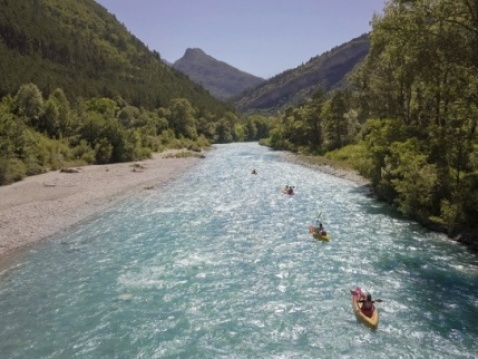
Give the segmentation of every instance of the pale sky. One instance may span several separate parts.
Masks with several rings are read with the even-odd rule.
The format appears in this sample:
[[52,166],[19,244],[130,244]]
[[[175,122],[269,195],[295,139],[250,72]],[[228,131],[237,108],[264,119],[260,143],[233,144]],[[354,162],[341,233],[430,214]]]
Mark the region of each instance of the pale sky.
[[149,50],[156,50],[162,58],[172,63],[182,57],[187,48],[199,48],[212,57],[253,75],[267,79],[288,69],[295,68],[308,60],[371,30],[370,22],[374,13],[381,14],[386,0],[95,0],[111,13],[135,36],[148,46]]

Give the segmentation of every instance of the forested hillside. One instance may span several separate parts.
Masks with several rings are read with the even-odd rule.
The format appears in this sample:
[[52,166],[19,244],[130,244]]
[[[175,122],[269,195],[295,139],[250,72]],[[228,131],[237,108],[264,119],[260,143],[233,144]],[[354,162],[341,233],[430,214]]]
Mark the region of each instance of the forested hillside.
[[311,97],[313,93],[319,89],[329,91],[346,85],[346,77],[354,67],[362,61],[368,52],[370,44],[366,34],[312,58],[306,63],[296,68],[288,70],[270,79],[258,86],[245,91],[232,99],[232,103],[236,106],[237,110],[243,113],[255,113],[274,114],[288,106],[297,106]]
[[268,135],[267,119],[258,117],[243,119],[237,116],[230,105],[215,98],[185,75],[165,64],[158,53],[152,52],[101,6],[92,0],[1,0],[0,8],[0,184],[7,184],[25,177],[68,166],[94,163],[98,164],[143,159],[166,148],[187,148],[196,152],[214,142],[254,140]]
[[171,99],[182,97],[188,98],[194,106],[206,109],[213,112],[224,112],[227,108],[225,104],[215,99],[181,73],[162,63],[159,53],[151,51],[100,5],[92,0],[3,0],[0,4],[0,74],[0,96],[15,93],[22,84],[35,83],[44,94],[48,95],[57,87],[62,88],[70,100],[80,96],[87,98],[120,96],[130,104],[138,107],[155,108],[167,105]]
[[478,115],[478,2],[471,0],[427,0],[413,1],[393,0],[388,3],[383,15],[374,18],[372,31],[370,35],[371,49],[365,60],[353,75],[354,88],[344,91],[316,92],[310,101],[299,107],[289,108],[280,115],[267,143],[276,148],[312,154],[324,154],[330,158],[347,161],[371,180],[372,188],[378,197],[392,204],[407,217],[413,218],[430,227],[443,230],[460,241],[472,243],[478,251],[478,143],[477,135]]
[[187,49],[183,57],[174,62],[173,67],[189,76],[194,81],[210,91],[211,94],[217,98],[225,100],[239,94],[247,89],[255,87],[264,82],[265,80],[239,70],[224,62],[215,59],[205,53],[200,49]]

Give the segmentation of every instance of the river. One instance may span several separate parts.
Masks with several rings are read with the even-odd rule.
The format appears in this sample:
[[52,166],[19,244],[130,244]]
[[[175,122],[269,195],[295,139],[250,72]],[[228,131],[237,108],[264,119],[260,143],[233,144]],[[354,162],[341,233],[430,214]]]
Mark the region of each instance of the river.
[[[388,207],[367,196],[367,189],[353,182],[286,161],[277,153],[255,143],[215,145],[203,161],[175,181],[133,197],[55,237],[31,248],[0,273],[0,355],[1,359],[82,358],[339,358],[476,358],[478,351],[478,259],[463,247],[400,216]],[[384,301],[378,304],[380,323],[376,330],[371,330],[356,320],[351,307],[350,290],[358,286]],[[316,223],[319,216],[330,236],[330,242],[317,241],[309,234],[308,225]],[[287,184],[295,186],[295,196],[284,195],[280,190]]]

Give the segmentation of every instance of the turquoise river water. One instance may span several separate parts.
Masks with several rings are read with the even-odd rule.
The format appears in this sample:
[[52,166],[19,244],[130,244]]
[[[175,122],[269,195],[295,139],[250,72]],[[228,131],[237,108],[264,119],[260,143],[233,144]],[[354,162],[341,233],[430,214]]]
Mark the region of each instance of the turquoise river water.
[[[385,205],[367,197],[367,189],[347,180],[282,160],[279,154],[253,143],[215,146],[199,164],[168,185],[148,190],[71,229],[22,253],[17,260],[0,273],[0,359],[81,358],[390,358],[477,358],[478,352],[478,259],[464,248],[399,216]],[[370,330],[356,319],[352,311],[350,290],[358,286],[384,301],[379,304],[380,322],[378,330]],[[319,212],[331,239],[328,243],[314,240],[308,231],[308,224],[316,223]],[[295,185],[295,196],[283,195],[280,189],[287,184]],[[254,167],[259,174],[250,174]]]

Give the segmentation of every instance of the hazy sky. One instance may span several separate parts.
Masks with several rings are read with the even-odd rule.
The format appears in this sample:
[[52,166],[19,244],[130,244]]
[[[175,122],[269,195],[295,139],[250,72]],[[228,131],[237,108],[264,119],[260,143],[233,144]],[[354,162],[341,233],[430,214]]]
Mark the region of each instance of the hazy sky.
[[174,62],[183,56],[186,48],[199,48],[216,59],[249,73],[266,79],[307,62],[310,58],[318,55],[371,30],[370,21],[374,13],[381,14],[386,0],[96,0],[126,26],[130,32],[138,38],[152,50],[159,52],[162,58],[170,62]]

